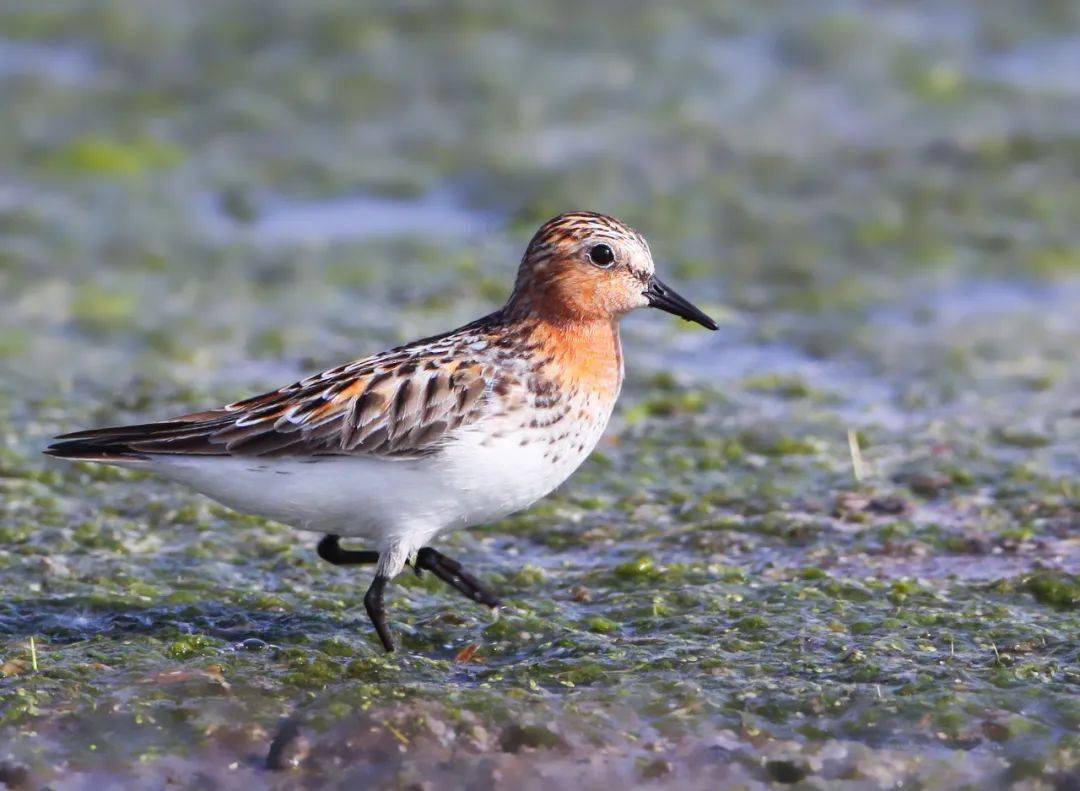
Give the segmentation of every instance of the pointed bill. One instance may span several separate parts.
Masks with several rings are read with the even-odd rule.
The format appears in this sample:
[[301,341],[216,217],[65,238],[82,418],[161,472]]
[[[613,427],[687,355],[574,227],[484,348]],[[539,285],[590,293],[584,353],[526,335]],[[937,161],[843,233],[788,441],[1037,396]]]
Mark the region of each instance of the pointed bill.
[[714,320],[702,311],[657,278],[653,276],[644,292],[644,296],[648,299],[649,305],[687,320],[695,322],[711,330],[718,330],[718,325]]

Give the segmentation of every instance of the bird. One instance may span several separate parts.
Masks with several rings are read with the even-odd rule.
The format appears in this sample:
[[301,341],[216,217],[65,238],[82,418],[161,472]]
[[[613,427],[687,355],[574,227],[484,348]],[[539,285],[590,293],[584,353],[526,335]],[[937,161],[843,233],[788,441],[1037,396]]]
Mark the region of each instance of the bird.
[[[573,210],[545,222],[526,245],[511,294],[503,307],[464,326],[331,368],[279,389],[223,406],[156,422],[84,430],[58,436],[43,452],[61,459],[95,462],[149,471],[186,486],[230,508],[324,535],[316,547],[319,557],[334,565],[375,565],[374,576],[362,601],[384,651],[395,650],[384,597],[387,584],[407,567],[431,573],[476,602],[496,609],[501,601],[459,563],[430,545],[450,531],[489,523],[526,508],[561,485],[593,451],[609,422],[625,376],[618,322],[636,308],[653,307],[716,331],[716,322],[658,278],[649,246],[640,233],[611,215]],[[358,541],[366,549],[345,549],[341,538]]]

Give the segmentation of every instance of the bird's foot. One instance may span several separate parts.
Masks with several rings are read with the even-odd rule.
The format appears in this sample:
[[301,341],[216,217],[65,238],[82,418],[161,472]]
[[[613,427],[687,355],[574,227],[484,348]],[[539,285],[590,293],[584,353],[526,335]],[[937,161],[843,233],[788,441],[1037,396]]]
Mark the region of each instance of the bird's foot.
[[474,577],[463,569],[460,563],[430,547],[423,547],[418,551],[414,567],[418,575],[421,570],[428,570],[472,600],[493,608],[501,604],[500,600]]

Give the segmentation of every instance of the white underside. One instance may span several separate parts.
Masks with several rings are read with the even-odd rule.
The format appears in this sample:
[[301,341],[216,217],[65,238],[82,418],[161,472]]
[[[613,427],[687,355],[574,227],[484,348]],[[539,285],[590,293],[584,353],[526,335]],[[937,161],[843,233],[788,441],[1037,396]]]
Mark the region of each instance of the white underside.
[[384,554],[380,564],[384,573],[397,574],[409,556],[440,532],[490,522],[527,507],[560,485],[590,453],[604,427],[598,425],[580,452],[565,453],[554,463],[543,454],[551,447],[545,442],[531,442],[523,447],[515,436],[494,440],[481,432],[462,431],[449,446],[428,458],[395,460],[367,457],[319,457],[307,460],[201,456],[156,456],[149,462],[137,462],[139,469],[149,469],[189,487],[231,508],[269,518],[302,529],[367,539],[367,546]]

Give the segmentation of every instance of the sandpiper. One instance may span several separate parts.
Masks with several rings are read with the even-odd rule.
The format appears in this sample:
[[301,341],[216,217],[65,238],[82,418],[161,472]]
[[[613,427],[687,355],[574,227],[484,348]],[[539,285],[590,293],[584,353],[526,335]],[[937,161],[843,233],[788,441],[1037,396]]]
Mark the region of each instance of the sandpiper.
[[[316,551],[331,564],[375,564],[375,575],[363,603],[385,650],[394,648],[384,606],[384,588],[407,564],[431,572],[473,600],[495,608],[500,602],[458,563],[429,546],[446,531],[490,522],[530,506],[568,478],[593,450],[607,424],[625,376],[618,321],[635,308],[652,306],[715,330],[717,323],[658,279],[645,237],[615,218],[589,212],[569,212],[546,222],[527,245],[510,298],[501,309],[451,332],[421,340],[327,370],[280,389],[221,407],[154,423],[95,429],[63,435],[44,451],[52,456],[149,470],[179,482],[231,508],[325,534]],[[339,543],[342,536],[363,540],[366,550],[344,549]]]

